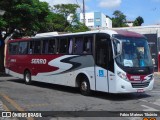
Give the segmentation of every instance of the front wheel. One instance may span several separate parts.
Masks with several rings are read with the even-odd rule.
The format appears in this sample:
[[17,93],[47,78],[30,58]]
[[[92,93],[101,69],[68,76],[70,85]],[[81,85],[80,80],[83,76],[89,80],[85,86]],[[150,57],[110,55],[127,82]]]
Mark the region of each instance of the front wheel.
[[24,74],[24,78],[25,82],[27,85],[31,84],[32,80],[31,82],[31,73],[28,71],[27,70]]
[[80,84],[80,90],[81,94],[87,96],[91,94],[90,85],[88,81],[88,80],[85,79],[81,81]]

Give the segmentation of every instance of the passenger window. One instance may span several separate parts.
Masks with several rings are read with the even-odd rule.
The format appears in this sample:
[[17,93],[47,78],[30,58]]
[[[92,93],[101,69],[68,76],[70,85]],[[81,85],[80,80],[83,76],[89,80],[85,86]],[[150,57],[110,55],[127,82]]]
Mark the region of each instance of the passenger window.
[[48,53],[50,54],[54,54],[56,49],[55,44],[55,39],[51,39],[53,40],[49,40],[48,49]]
[[75,40],[74,49],[74,53],[77,54],[82,54],[83,52],[83,37],[76,37]]
[[93,36],[85,36],[84,38],[83,49],[83,53],[86,54],[91,54],[92,52],[92,48]]
[[73,49],[73,38],[69,38],[69,46],[68,44],[69,48],[68,50],[70,55],[71,53],[72,55]]
[[88,35],[88,36],[81,37],[77,37],[75,38],[74,51],[75,54],[91,54],[92,52],[92,48],[93,36],[92,35]]
[[42,53],[47,54],[48,54],[48,42],[49,44],[48,40],[43,40],[43,44]]
[[28,43],[26,42],[20,42],[19,45],[19,54],[27,54],[27,49]]
[[41,52],[41,41],[35,41],[34,46],[34,54],[40,54]]
[[33,54],[34,46],[34,41],[30,41],[28,52],[28,54]]
[[64,39],[60,39],[59,42],[59,53],[66,54],[64,53],[68,53],[68,39],[66,38],[62,38]]
[[9,46],[9,54],[14,55],[18,54],[18,44],[19,46],[18,42],[14,42],[16,43],[10,43]]

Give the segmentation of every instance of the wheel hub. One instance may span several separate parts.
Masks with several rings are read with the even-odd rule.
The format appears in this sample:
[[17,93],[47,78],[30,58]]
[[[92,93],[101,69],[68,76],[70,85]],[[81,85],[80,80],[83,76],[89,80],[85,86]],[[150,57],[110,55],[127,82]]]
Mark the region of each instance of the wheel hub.
[[84,82],[82,82],[81,87],[83,91],[87,91],[87,84],[84,80]]

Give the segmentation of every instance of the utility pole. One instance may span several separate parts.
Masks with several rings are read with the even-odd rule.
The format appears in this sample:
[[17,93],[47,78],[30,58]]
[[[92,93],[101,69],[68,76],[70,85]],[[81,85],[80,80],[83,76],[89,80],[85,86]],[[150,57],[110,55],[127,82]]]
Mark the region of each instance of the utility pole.
[[83,1],[83,22],[85,26],[85,4],[84,0]]

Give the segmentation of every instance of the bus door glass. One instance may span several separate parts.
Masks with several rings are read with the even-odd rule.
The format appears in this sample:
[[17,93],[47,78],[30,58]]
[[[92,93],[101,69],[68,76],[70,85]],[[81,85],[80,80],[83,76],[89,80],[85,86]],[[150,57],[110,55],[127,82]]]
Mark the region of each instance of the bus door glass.
[[[108,71],[109,66],[111,66],[111,64],[113,68],[113,60],[113,56],[111,48],[112,48],[111,45],[111,41],[108,35],[106,34],[98,34],[96,35],[95,52],[96,66],[95,66],[96,82],[96,90],[101,91],[109,92],[108,91],[109,87],[107,86],[109,86]],[[110,63],[108,62],[112,62],[112,63]]]

